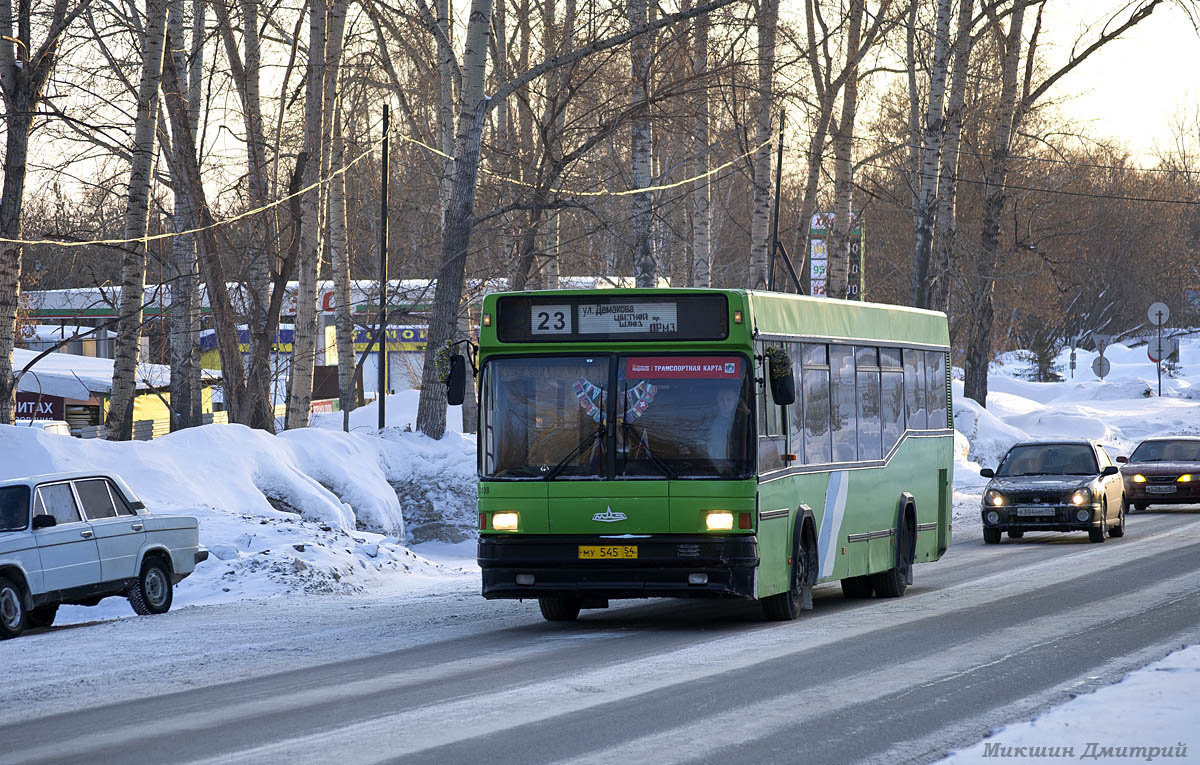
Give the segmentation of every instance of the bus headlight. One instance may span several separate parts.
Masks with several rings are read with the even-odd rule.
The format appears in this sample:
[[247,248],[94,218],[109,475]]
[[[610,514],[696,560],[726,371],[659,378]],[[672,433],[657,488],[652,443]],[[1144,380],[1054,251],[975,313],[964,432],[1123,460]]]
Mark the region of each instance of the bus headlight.
[[519,522],[519,513],[515,512],[495,512],[492,517],[492,528],[496,530],[517,530]]
[[1070,500],[1073,505],[1080,506],[1087,504],[1091,504],[1092,500],[1092,494],[1090,490],[1086,488],[1078,490],[1072,494]]
[[734,516],[732,512],[726,511],[715,511],[706,514],[706,528],[711,531],[720,530],[732,530],[734,521]]

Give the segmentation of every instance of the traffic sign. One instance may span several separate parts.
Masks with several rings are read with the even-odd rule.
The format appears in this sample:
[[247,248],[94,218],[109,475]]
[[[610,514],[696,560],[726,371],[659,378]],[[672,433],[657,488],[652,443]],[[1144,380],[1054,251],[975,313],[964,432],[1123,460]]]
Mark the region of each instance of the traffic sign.
[[1169,358],[1178,353],[1178,338],[1157,338],[1149,342],[1147,351],[1149,360],[1156,363]]
[[1170,311],[1167,305],[1161,302],[1155,302],[1149,308],[1147,314],[1148,318],[1153,325],[1158,326],[1164,325],[1170,316]]
[[1091,338],[1098,353],[1102,355],[1104,354],[1106,349],[1111,343],[1113,339],[1113,335],[1093,333]]
[[1102,356],[1097,356],[1092,363],[1092,369],[1094,373],[1103,380],[1111,372],[1111,365],[1109,361]]

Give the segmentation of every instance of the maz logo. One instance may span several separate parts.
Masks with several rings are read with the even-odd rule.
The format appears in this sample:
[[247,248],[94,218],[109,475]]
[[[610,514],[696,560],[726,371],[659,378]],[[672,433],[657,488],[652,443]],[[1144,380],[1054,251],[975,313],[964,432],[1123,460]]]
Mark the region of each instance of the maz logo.
[[627,518],[626,514],[622,512],[614,512],[609,505],[604,513],[597,513],[592,516],[593,521],[604,522],[614,522],[626,520]]

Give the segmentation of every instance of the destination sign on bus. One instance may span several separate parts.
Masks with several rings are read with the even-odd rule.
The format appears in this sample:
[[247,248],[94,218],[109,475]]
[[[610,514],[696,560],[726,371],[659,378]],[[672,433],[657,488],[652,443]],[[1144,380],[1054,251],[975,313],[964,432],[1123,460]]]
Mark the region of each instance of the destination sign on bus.
[[497,306],[497,335],[500,342],[586,342],[655,340],[659,341],[724,340],[729,337],[729,309],[727,297],[722,294],[675,294],[659,296],[649,294],[611,295],[599,292],[575,295],[567,294],[500,297]]
[[580,304],[578,308],[579,312],[579,333],[584,334],[664,334],[673,335],[678,331],[677,316],[677,304],[673,302],[661,302],[649,303],[632,302],[608,304]]

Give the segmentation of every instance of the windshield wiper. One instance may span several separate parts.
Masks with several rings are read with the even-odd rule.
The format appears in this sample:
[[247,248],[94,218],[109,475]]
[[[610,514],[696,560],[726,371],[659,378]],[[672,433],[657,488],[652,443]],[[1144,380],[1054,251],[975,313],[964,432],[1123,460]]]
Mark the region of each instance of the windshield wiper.
[[574,449],[545,474],[545,480],[550,480],[554,478],[589,445],[593,443],[595,440],[604,436],[604,426],[599,426],[592,432],[586,435]]
[[678,479],[678,473],[667,463],[661,458],[654,454],[650,448],[648,442],[644,442],[640,439],[636,437],[636,433],[632,427],[628,422],[622,422],[622,428],[629,442],[636,442],[642,445],[649,460],[653,464],[668,478],[672,480]]

